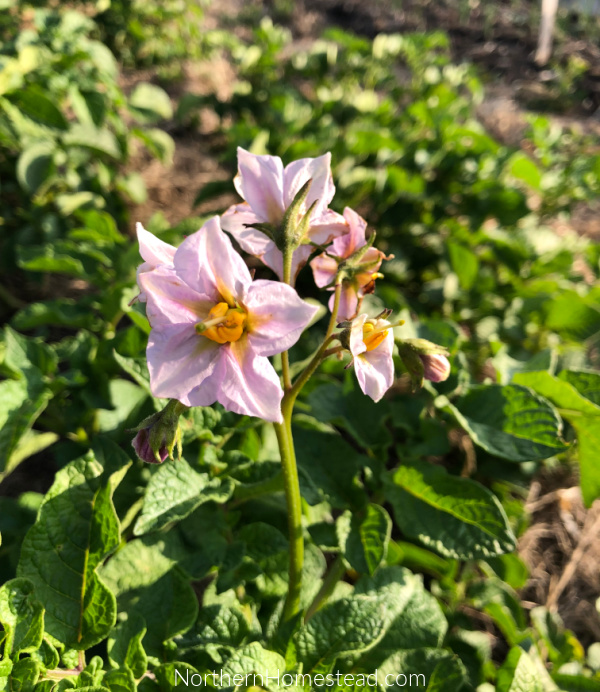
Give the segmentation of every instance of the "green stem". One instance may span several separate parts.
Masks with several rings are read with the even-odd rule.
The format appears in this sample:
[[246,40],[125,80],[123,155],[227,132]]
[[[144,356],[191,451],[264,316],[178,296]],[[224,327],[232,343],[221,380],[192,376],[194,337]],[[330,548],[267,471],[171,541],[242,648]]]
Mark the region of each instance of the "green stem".
[[[323,343],[307,367],[292,387],[289,369],[289,352],[282,353],[282,370],[285,392],[281,405],[283,422],[274,424],[281,458],[283,481],[287,507],[289,542],[289,579],[288,590],[283,613],[283,622],[287,621],[299,613],[304,555],[304,546],[302,526],[302,505],[291,423],[295,400],[306,382],[321,362],[329,344],[333,339],[333,331],[336,325],[341,293],[341,280],[336,284],[333,310]],[[291,274],[293,247],[287,246],[283,253],[283,282],[293,286]]]
[[285,396],[282,405],[283,423],[274,425],[280,451],[284,489],[286,498],[288,518],[289,548],[289,580],[288,591],[283,614],[283,621],[287,621],[299,612],[304,554],[304,546],[302,528],[302,513],[300,489],[291,426],[291,417],[293,409],[293,402],[286,401]]
[[[333,331],[337,323],[337,312],[338,314],[342,286],[340,282],[335,285],[334,303],[330,319],[324,340],[320,347],[313,358],[296,380],[290,390],[286,393],[285,398],[289,399],[292,407],[298,395],[306,383],[318,367],[326,355],[329,355],[327,348],[334,339]],[[338,352],[333,349],[330,352]]]
[[325,600],[330,596],[339,580],[344,576],[346,570],[343,558],[340,553],[335,560],[326,576],[320,589],[307,611],[304,620],[305,624],[317,612]]
[[[283,282],[293,287],[292,270],[293,248],[288,245],[283,253]],[[291,387],[291,381],[289,357],[289,352],[285,351],[282,355],[282,374],[284,390],[288,391]]]

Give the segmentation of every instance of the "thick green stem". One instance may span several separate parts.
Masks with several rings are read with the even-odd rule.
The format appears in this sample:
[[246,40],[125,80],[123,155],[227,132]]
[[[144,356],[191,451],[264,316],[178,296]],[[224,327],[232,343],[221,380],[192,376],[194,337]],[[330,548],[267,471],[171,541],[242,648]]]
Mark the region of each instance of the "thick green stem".
[[[304,554],[304,545],[302,527],[302,511],[300,490],[291,423],[294,404],[299,392],[320,363],[333,338],[332,334],[336,325],[341,293],[341,282],[337,283],[335,290],[334,306],[324,341],[314,358],[292,386],[290,377],[288,352],[282,353],[282,370],[285,392],[281,406],[283,422],[274,424],[281,458],[283,481],[287,507],[289,542],[289,579],[288,592],[283,611],[283,622],[289,620],[299,612]],[[293,286],[291,273],[293,248],[289,246],[283,251],[283,282]]]
[[280,451],[284,488],[286,499],[288,519],[289,547],[289,579],[288,592],[284,608],[283,617],[284,621],[288,620],[298,613],[300,605],[300,599],[304,553],[304,546],[302,528],[302,513],[300,489],[291,426],[291,418],[293,407],[293,402],[286,401],[285,396],[282,405],[283,424],[274,424]]

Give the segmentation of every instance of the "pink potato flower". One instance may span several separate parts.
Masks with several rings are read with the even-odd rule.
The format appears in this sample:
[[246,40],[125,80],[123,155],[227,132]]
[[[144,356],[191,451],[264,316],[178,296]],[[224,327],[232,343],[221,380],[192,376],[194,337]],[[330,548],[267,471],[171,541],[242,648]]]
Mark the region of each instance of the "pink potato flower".
[[176,399],[188,406],[206,406],[218,401],[228,410],[276,422],[282,422],[280,407],[283,391],[278,377],[267,357],[288,350],[297,340],[317,310],[303,301],[292,287],[278,282],[252,279],[248,268],[220,227],[219,218],[214,216],[198,231],[185,239],[174,254],[172,267],[164,264],[138,275],[138,281],[147,301],[147,315],[152,328],[149,338],[147,352],[151,389],[155,396]]
[[327,245],[333,237],[346,232],[346,225],[342,216],[327,208],[335,192],[330,166],[331,158],[330,152],[318,158],[306,158],[290,163],[284,168],[282,161],[279,157],[252,154],[238,146],[238,173],[234,180],[236,190],[246,202],[230,206],[221,219],[222,228],[230,233],[237,241],[245,252],[257,257],[283,280],[283,256],[273,240],[261,231],[247,225],[260,223],[279,228],[285,213],[297,194],[308,180],[312,180],[306,201],[301,212],[303,214],[314,204],[310,217],[310,223],[305,244],[295,249],[292,266],[292,279],[296,278],[298,272],[306,262],[313,249],[310,242],[320,245]]
[[381,318],[370,319],[364,313],[355,317],[350,328],[349,349],[353,357],[353,364],[358,381],[362,391],[377,403],[394,382],[394,365],[393,360],[394,336],[393,331],[394,325]]
[[[347,227],[347,233],[337,237],[333,240],[331,253],[323,253],[311,261],[310,265],[312,269],[315,282],[320,289],[330,286],[329,290],[334,290],[332,285],[338,271],[339,260],[347,259],[358,250],[366,245],[366,232],[367,224],[365,220],[350,208],[345,207],[343,214]],[[378,271],[384,259],[391,259],[393,255],[387,256],[379,250],[371,246],[356,263],[353,276],[349,277],[343,281],[338,316],[340,320],[350,320],[356,315],[363,297],[373,291],[375,279],[379,277]],[[334,295],[329,300],[329,308],[333,311]]]
[[[161,240],[145,229],[139,221],[136,225],[136,230],[139,246],[140,255],[144,261],[137,269],[138,286],[140,274],[156,269],[159,266],[165,266],[172,267],[176,248]],[[146,302],[146,295],[142,289],[140,293],[134,301]]]

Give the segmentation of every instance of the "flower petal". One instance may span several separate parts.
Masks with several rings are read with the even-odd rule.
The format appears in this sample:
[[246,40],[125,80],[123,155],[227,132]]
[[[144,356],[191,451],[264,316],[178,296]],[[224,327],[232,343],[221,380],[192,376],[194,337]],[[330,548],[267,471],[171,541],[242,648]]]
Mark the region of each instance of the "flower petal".
[[280,158],[266,155],[254,155],[239,146],[237,150],[238,168],[238,174],[234,181],[236,189],[240,195],[250,206],[261,222],[280,224],[285,210],[283,191],[284,171],[282,162]]
[[348,233],[334,239],[333,244],[334,253],[339,256],[345,258],[349,256],[358,249],[366,244],[366,234],[367,222],[350,207],[345,207],[343,215],[347,223]]
[[220,228],[219,217],[215,216],[205,223],[200,230],[184,240],[175,254],[174,263],[177,274],[191,287],[217,301],[222,299],[231,304],[244,292],[245,287],[251,283],[251,277],[248,269],[242,258],[234,249],[229,238]]
[[220,355],[225,368],[217,398],[220,403],[228,410],[245,415],[255,416],[267,421],[283,422],[280,405],[283,393],[279,378],[272,365],[266,357],[256,355],[250,345],[249,340],[241,339],[222,348]]
[[327,153],[321,157],[300,159],[289,164],[285,169],[283,178],[284,202],[285,208],[289,207],[297,193],[308,180],[312,180],[305,206],[307,210],[313,202],[317,201],[311,217],[317,219],[325,212],[335,193],[331,169],[331,154]]
[[366,313],[362,313],[353,320],[351,328],[349,344],[351,353],[355,358],[362,353],[366,351],[366,346],[363,340],[363,327],[365,322],[368,317]]
[[179,277],[175,271],[165,266],[161,266],[152,271],[141,274],[139,278],[140,285],[147,298],[147,304],[146,313],[152,327],[171,324],[194,324],[205,318],[215,301],[208,297],[197,292]]
[[185,324],[177,325],[165,325],[152,329],[148,340],[147,355],[151,389],[155,396],[163,398],[174,398],[189,406],[194,405],[189,398],[190,392],[204,382],[213,372],[217,363],[220,345],[197,334],[193,325]]
[[348,225],[344,217],[329,208],[326,212],[313,222],[311,222],[308,234],[311,241],[319,245],[324,246],[330,243],[332,239],[346,235],[349,230]]
[[248,340],[256,356],[269,356],[288,350],[297,340],[317,311],[317,307],[308,304],[300,298],[294,288],[282,283],[264,280],[256,280],[249,288],[244,299],[244,304],[248,311]]
[[393,329],[390,329],[381,344],[371,351],[365,352],[354,359],[354,366],[357,378],[362,391],[376,402],[380,400],[388,389],[392,386],[394,379],[394,367],[392,355],[394,343]]
[[136,299],[142,302],[146,302],[146,294],[141,288],[139,280],[139,276],[143,273],[150,271],[161,265],[172,266],[176,248],[166,243],[144,229],[143,225],[138,222],[136,228],[140,254],[145,261],[137,267],[136,278],[140,287],[140,293]]
[[312,270],[315,283],[319,288],[323,288],[329,285],[334,281],[338,268],[338,262],[332,257],[324,253],[315,258],[309,263]]
[[139,244],[139,252],[145,262],[155,267],[162,264],[169,266],[173,264],[173,258],[176,251],[175,247],[161,240],[151,233],[144,229],[143,225],[139,221],[136,225],[136,231]]
[[[337,317],[339,321],[350,320],[355,317],[358,307],[358,294],[355,285],[349,282],[343,282],[340,299]],[[329,308],[332,312],[334,303],[334,296],[332,296],[329,301]]]
[[247,203],[233,205],[221,216],[221,227],[233,236],[245,252],[256,257],[261,258],[265,253],[270,245],[274,245],[273,241],[269,239],[267,235],[256,229],[247,227],[247,224],[259,223],[259,217],[255,214]]

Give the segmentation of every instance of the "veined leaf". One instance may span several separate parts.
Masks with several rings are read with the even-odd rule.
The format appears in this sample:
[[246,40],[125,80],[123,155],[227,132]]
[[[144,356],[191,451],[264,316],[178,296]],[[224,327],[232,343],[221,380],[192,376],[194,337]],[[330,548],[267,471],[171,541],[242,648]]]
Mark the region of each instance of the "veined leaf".
[[28,579],[13,579],[3,585],[0,589],[0,622],[4,629],[4,657],[15,656],[21,653],[30,653],[39,648],[42,642],[44,627],[44,612],[42,604],[35,598],[33,585]]
[[450,406],[458,421],[467,431],[475,443],[495,456],[518,462],[545,459],[565,450],[567,446],[561,438],[562,426],[560,418],[550,403],[526,387],[515,385],[483,385],[474,387]]
[[369,650],[360,661],[361,669],[376,670],[384,660],[399,650],[409,650],[424,647],[439,647],[449,627],[437,599],[424,588],[422,577],[412,573],[407,569],[397,566],[379,569],[373,577],[363,577],[356,583],[356,593],[376,598],[381,602],[385,616],[385,634],[375,647]]
[[233,493],[234,485],[231,480],[210,479],[209,474],[196,472],[183,458],[182,459],[163,464],[153,476],[149,482],[142,512],[136,523],[134,530],[135,535],[139,535],[160,529],[172,522],[182,520],[203,503],[210,501],[225,503]]
[[338,656],[360,653],[369,649],[381,639],[384,633],[385,611],[383,603],[375,597],[359,595],[334,601],[317,612],[294,636],[293,643],[297,659],[304,664],[304,672],[328,673]]
[[394,472],[384,477],[386,497],[392,505],[397,524],[406,535],[416,539],[446,557],[469,559],[493,556],[512,551],[515,546],[515,540],[502,505],[490,491],[475,481],[451,476],[443,469],[429,463],[416,461],[404,464]]
[[561,373],[559,379],[546,372],[519,373],[514,376],[514,381],[527,385],[546,398],[559,408],[560,413],[573,427],[577,435],[577,448],[580,471],[580,484],[585,505],[589,507],[596,498],[600,496],[600,468],[597,462],[597,455],[600,448],[600,406],[596,402],[600,377],[594,373],[587,373],[566,371]]
[[360,573],[367,573],[372,575],[386,557],[388,544],[391,534],[392,522],[386,510],[379,505],[369,504],[366,508],[364,514],[353,514],[346,512],[337,520],[337,531],[339,544],[344,556],[351,566]]
[[81,650],[87,649],[105,638],[114,625],[116,616],[116,598],[99,578],[96,571],[100,563],[119,544],[119,523],[112,501],[112,494],[131,463],[115,445],[112,452],[122,463],[121,468],[108,476],[91,452],[69,464],[57,473],[55,481],[41,505],[37,521],[27,534],[23,543],[17,575],[30,579],[34,584],[36,594],[46,608],[46,631],[67,646]]

